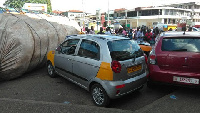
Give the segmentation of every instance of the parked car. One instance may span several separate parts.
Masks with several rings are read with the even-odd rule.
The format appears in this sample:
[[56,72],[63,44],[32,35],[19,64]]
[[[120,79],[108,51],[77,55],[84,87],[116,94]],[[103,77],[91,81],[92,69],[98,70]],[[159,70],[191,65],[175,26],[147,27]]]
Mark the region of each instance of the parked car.
[[71,36],[68,36],[65,41],[58,46],[56,50],[50,51],[47,56],[47,67],[48,73],[50,77],[55,77],[59,75],[69,80],[87,90],[91,92],[92,98],[95,105],[100,106],[107,106],[111,99],[118,98],[126,94],[133,92],[133,91],[141,89],[146,82],[147,78],[148,71],[147,64],[147,56],[146,59],[144,53],[135,41],[130,39],[118,36],[106,35],[75,35]]
[[154,48],[150,53],[148,60],[149,73],[147,85],[151,87],[157,82],[162,83],[167,83],[175,85],[198,86],[199,86],[200,72],[200,33],[198,32],[165,32],[160,35],[157,42],[156,43]]

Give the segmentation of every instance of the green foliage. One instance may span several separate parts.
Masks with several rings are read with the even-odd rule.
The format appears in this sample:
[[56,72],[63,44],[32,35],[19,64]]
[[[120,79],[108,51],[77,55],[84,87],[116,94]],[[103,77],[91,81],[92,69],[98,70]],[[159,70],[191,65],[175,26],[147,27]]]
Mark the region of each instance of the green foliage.
[[50,14],[51,11],[52,13],[51,2],[50,0],[5,0],[7,1],[3,4],[6,6],[12,8],[16,8],[21,9],[25,3],[37,3],[40,4],[38,3],[43,4],[47,4],[47,10]]
[[25,2],[25,0],[5,0],[7,1],[3,4],[5,5],[12,8],[20,8],[18,9],[22,8]]

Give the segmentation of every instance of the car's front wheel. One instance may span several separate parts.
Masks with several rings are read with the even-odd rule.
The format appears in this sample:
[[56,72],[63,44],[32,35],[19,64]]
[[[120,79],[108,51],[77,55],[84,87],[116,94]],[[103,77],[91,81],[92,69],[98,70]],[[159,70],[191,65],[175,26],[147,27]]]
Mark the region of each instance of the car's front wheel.
[[99,84],[94,84],[91,89],[91,93],[92,99],[95,105],[102,107],[107,107],[109,105],[110,101],[110,99],[107,94],[103,87]]
[[47,71],[49,76],[53,78],[57,76],[55,72],[54,68],[51,62],[48,62],[47,65]]

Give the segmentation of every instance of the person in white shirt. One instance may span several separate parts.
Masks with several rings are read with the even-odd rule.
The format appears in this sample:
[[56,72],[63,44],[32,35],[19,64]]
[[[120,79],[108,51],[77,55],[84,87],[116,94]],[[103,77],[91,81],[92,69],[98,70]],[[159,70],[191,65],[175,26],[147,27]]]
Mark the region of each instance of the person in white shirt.
[[95,34],[95,32],[93,27],[92,25],[89,33],[90,34]]

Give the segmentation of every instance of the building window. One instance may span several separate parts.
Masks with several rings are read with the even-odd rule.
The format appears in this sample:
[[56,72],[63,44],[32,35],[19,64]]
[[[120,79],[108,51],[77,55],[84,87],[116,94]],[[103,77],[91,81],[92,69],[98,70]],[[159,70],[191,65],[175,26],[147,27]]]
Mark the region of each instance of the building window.
[[177,23],[176,22],[174,18],[173,20],[173,24]]
[[127,12],[127,17],[136,17],[137,15],[137,11],[129,11],[131,12]]
[[164,24],[167,24],[167,19],[164,19]]

